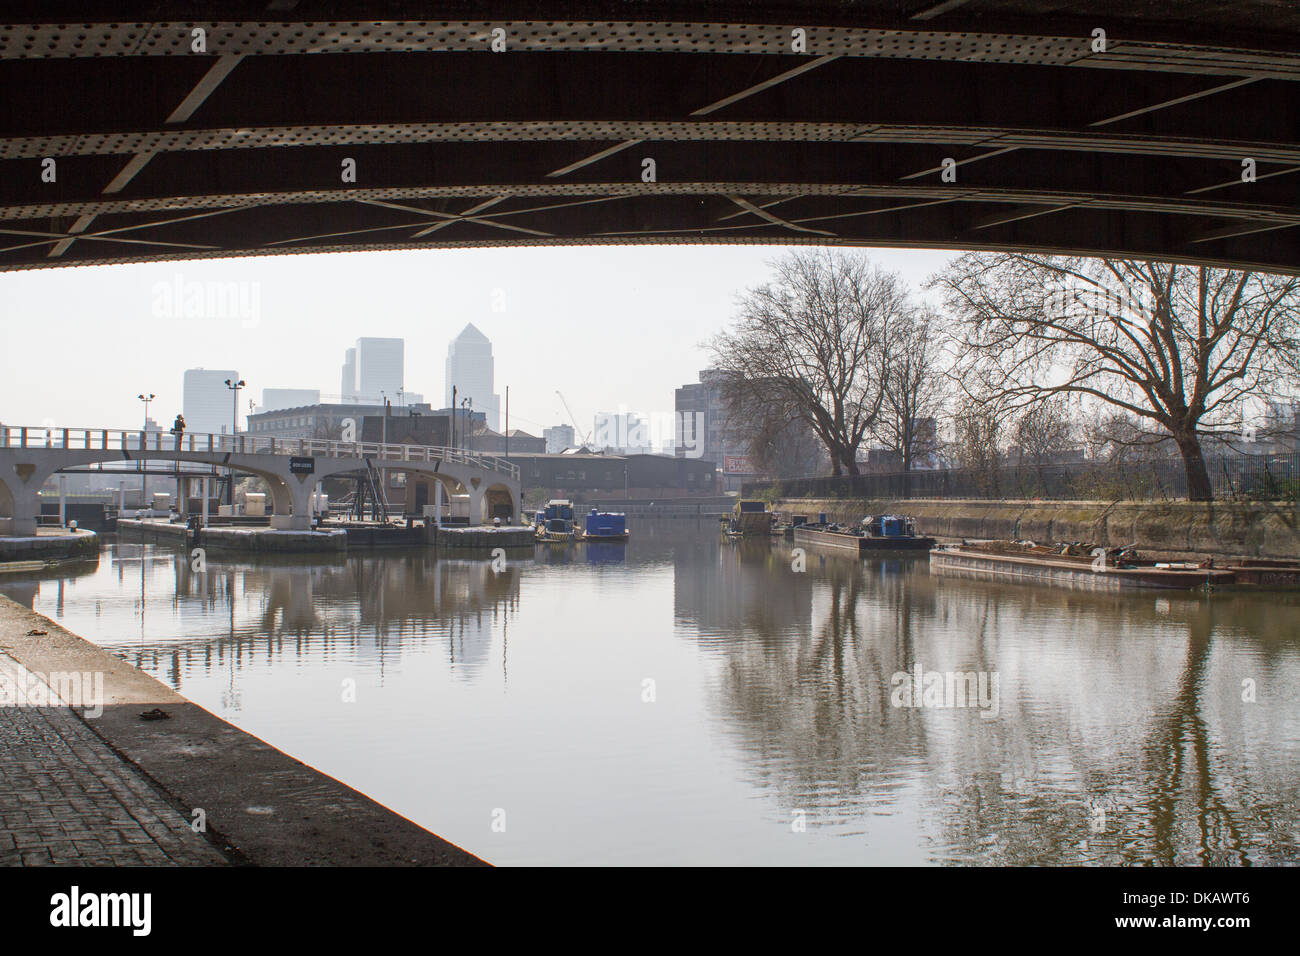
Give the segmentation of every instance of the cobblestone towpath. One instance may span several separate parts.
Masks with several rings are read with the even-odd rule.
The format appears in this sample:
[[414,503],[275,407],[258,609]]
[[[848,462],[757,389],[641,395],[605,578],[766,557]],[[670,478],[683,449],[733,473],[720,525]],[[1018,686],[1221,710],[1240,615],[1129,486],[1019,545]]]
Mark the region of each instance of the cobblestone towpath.
[[40,678],[0,652],[0,865],[108,866],[223,865],[229,861],[201,834],[193,832],[189,821],[157,791],[148,779],[100,739],[74,710],[32,682]]

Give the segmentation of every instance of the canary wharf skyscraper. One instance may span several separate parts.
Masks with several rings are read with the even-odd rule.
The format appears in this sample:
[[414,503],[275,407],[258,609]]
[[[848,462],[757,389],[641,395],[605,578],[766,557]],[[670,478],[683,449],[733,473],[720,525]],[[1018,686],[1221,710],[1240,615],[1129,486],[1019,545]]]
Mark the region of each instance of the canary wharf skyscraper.
[[341,379],[341,401],[380,405],[387,399],[395,406],[400,404],[404,385],[404,339],[364,337],[357,339],[354,347],[346,350]]
[[497,432],[500,428],[500,396],[494,392],[494,362],[491,343],[483,333],[470,322],[450,344],[446,361],[446,405],[452,407],[454,386],[456,404],[467,398],[472,399],[473,410],[485,412],[487,426]]

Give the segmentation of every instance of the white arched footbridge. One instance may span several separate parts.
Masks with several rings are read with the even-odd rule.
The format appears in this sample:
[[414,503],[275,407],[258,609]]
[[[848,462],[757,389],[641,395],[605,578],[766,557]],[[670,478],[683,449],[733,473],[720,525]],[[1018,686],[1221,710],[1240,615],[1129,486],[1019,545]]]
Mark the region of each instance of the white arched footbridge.
[[0,536],[34,536],[40,511],[39,493],[46,480],[62,470],[121,461],[193,462],[258,476],[268,483],[273,505],[272,528],[307,530],[310,526],[310,501],[317,482],[332,476],[372,468],[384,471],[398,471],[436,481],[440,489],[468,496],[470,525],[483,522],[486,501],[508,495],[511,514],[518,515],[521,498],[519,469],[503,457],[480,455],[449,447],[262,437],[247,433],[234,435],[184,434],[179,443],[170,433],[99,429],[2,426],[0,430]]

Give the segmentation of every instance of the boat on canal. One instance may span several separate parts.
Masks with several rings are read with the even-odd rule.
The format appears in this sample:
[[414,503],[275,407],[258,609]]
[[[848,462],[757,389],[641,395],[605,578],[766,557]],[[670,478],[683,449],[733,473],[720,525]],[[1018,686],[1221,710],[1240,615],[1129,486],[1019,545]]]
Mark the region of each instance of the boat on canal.
[[1132,548],[1103,548],[1077,544],[1041,545],[1026,541],[964,541],[960,544],[938,547],[930,551],[930,570],[934,574],[990,581],[1011,581],[1087,590],[1112,591],[1135,589],[1166,589],[1187,590],[1236,586],[1260,586],[1238,578],[1238,570],[1231,567],[1215,567],[1212,558],[1196,561],[1159,561],[1145,558]]
[[805,544],[862,554],[880,551],[903,551],[928,550],[936,546],[935,538],[918,533],[916,517],[903,515],[869,515],[856,527],[847,527],[823,521],[816,524],[802,524],[793,528],[793,539],[796,544]]
[[549,544],[561,544],[570,543],[575,540],[577,534],[572,503],[569,499],[551,499],[544,508],[537,511],[534,518],[535,537],[538,542]]
[[626,514],[620,513],[599,512],[594,506],[585,517],[585,526],[581,533],[581,540],[589,542],[626,542],[630,535],[626,521]]
[[758,500],[738,500],[731,514],[721,517],[720,522],[722,535],[726,538],[757,537],[771,537],[774,517],[764,501]]

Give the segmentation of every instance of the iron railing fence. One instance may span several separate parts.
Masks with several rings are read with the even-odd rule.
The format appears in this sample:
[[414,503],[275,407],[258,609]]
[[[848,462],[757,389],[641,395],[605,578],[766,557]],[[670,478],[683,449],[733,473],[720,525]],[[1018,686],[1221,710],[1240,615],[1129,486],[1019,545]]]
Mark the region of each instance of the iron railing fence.
[[[1042,464],[1027,462],[987,469],[952,469],[745,481],[741,492],[744,497],[908,499],[1172,500],[1188,499],[1187,476],[1181,459],[1136,461],[1094,461]],[[1206,460],[1215,499],[1227,500],[1300,500],[1300,452],[1276,455],[1217,457]]]

